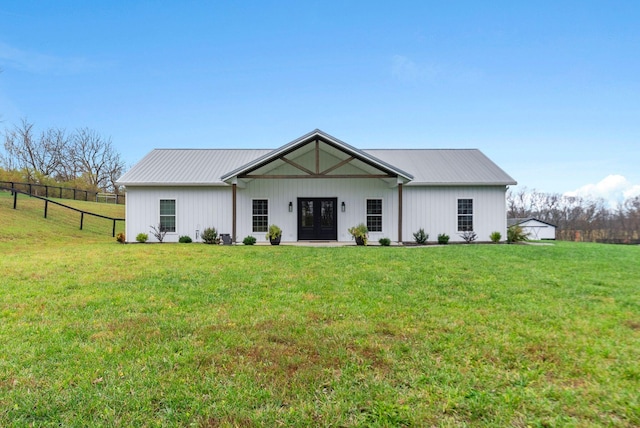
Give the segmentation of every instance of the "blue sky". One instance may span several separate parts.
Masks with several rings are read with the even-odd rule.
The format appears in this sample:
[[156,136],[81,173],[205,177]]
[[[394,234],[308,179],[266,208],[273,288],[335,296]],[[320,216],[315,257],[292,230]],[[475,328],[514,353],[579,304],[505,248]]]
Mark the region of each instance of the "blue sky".
[[78,1],[0,1],[0,112],[3,128],[27,118],[39,127],[91,128],[110,138],[130,166],[152,149],[199,147],[275,148],[317,128],[359,148],[479,148],[525,187],[553,193],[585,192],[611,199],[640,194],[640,1],[397,1],[393,2],[359,1]]

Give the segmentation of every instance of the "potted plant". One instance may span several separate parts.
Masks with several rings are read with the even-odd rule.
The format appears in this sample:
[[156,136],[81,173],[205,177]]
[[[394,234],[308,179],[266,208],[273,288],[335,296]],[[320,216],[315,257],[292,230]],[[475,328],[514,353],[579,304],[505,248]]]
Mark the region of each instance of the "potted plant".
[[281,241],[282,231],[277,225],[270,225],[267,233],[266,238],[270,241],[271,245],[279,245],[280,241]]
[[353,239],[355,239],[357,245],[367,245],[368,235],[368,228],[364,223],[360,223],[359,225],[349,228],[348,231],[351,234]]

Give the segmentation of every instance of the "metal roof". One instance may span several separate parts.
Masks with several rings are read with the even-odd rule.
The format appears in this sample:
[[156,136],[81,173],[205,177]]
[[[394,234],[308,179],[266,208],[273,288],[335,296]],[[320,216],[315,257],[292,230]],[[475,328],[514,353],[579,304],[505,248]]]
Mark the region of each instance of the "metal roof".
[[225,181],[245,171],[252,170],[273,160],[315,137],[320,136],[339,145],[339,148],[384,170],[392,172],[409,180],[408,185],[513,185],[517,182],[477,149],[390,149],[358,150],[318,130],[316,130],[276,150],[254,149],[154,149],[119,179],[118,184],[128,186],[213,186],[226,185]]
[[410,173],[415,177],[408,185],[514,185],[518,183],[479,150],[475,149],[377,149],[364,151]]
[[177,185],[204,186],[227,185],[220,180],[221,176],[231,170],[236,169],[272,151],[270,150],[224,149],[154,149],[136,164],[118,180],[119,185],[132,186],[164,186]]

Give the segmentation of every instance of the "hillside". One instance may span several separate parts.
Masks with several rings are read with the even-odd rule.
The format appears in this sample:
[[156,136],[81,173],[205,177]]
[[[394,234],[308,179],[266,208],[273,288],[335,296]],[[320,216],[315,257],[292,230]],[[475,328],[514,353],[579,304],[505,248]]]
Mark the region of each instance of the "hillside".
[[[18,241],[22,244],[26,241],[35,241],[60,242],[72,240],[80,240],[93,242],[112,241],[112,221],[88,215],[84,215],[83,230],[79,230],[80,222],[80,213],[49,203],[47,219],[44,218],[44,201],[19,194],[17,204],[17,209],[13,210],[13,198],[9,192],[0,191],[0,222],[3,232],[0,236],[0,242]],[[124,218],[124,205],[119,205],[61,199],[55,201],[89,212],[116,218]],[[124,230],[124,222],[117,222],[116,233]]]

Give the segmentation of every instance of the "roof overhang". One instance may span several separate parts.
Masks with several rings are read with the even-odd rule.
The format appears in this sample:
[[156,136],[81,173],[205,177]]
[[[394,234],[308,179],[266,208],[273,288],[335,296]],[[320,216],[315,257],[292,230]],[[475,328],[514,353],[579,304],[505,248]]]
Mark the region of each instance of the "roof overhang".
[[[380,171],[388,177],[394,177],[404,183],[409,182],[414,178],[412,175],[398,168],[360,150],[318,129],[315,130],[292,141],[222,176],[221,181],[231,183],[239,177],[245,177],[275,161],[279,161],[290,162],[284,157],[312,142],[318,141],[328,145],[348,155],[350,158],[355,159]],[[306,174],[299,176],[291,176],[291,178],[335,178],[335,175],[327,174],[322,174],[317,171],[315,175],[312,171],[306,171]],[[371,174],[372,179],[381,177]]]

